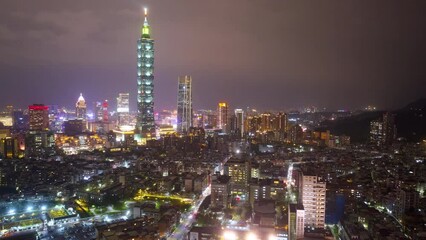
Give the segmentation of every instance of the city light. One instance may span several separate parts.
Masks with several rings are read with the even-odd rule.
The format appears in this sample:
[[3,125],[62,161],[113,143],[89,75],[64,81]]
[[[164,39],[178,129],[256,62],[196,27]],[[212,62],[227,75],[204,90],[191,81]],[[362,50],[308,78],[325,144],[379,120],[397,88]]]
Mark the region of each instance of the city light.
[[27,212],[29,212],[33,211],[33,206],[28,206],[26,209]]
[[258,238],[256,234],[252,232],[249,232],[246,237],[246,240],[257,240]]
[[236,240],[237,238],[237,236],[235,232],[229,231],[225,231],[223,235],[224,240]]
[[268,236],[268,240],[276,240],[277,238],[275,235],[271,234]]

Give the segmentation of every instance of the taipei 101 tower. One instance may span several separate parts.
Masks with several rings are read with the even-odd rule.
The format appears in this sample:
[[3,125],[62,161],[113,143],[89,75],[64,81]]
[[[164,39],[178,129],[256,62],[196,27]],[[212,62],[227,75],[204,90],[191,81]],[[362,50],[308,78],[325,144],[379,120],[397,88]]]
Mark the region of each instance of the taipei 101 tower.
[[145,17],[141,32],[141,35],[137,42],[137,85],[138,89],[137,98],[137,110],[138,108],[137,119],[136,132],[139,136],[138,142],[144,144],[148,140],[155,139],[156,135],[154,116],[154,77],[153,73],[154,69],[154,41],[151,37],[151,30],[147,18],[147,10],[145,7]]

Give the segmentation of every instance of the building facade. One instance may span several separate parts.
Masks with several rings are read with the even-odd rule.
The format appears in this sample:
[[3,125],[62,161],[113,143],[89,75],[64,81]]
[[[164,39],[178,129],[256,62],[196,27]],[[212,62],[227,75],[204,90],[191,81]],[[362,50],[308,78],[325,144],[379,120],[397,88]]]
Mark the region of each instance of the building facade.
[[192,98],[192,80],[191,76],[180,76],[178,79],[178,88],[177,111],[177,131],[180,133],[187,133],[188,129],[193,126],[193,121]]
[[326,187],[326,183],[322,181],[316,176],[303,175],[302,182],[302,201],[305,212],[305,227],[325,228],[325,217]]
[[29,130],[32,131],[44,131],[48,130],[49,126],[48,107],[42,104],[35,104],[30,106],[29,107]]
[[237,135],[241,138],[243,138],[245,133],[244,124],[244,111],[241,109],[235,109],[236,125],[236,131]]
[[218,104],[217,119],[217,127],[221,129],[222,129],[223,132],[228,132],[229,123],[227,122],[229,121],[228,114],[228,104],[225,102],[221,102]]

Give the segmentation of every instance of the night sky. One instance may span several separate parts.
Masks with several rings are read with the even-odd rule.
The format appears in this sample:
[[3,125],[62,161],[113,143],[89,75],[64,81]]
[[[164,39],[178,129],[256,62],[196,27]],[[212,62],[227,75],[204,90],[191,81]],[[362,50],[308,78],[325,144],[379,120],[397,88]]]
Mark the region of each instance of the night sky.
[[134,111],[136,103],[136,43],[143,20],[143,7],[149,7],[149,19],[155,44],[155,107],[157,111],[163,108],[176,108],[177,76],[188,74],[193,76],[193,100],[195,108],[215,108],[218,101],[228,101],[233,108],[249,106],[264,109],[289,109],[312,105],[334,109],[358,109],[370,104],[389,109],[397,108],[426,95],[426,1],[358,0],[354,1],[332,0],[317,1],[255,0],[154,0],[150,1],[112,0],[33,1],[23,0],[1,0],[0,5],[0,108],[7,104],[23,107],[33,103],[55,104],[72,107],[82,91],[89,105],[96,100],[108,99],[114,102],[119,92],[130,92]]

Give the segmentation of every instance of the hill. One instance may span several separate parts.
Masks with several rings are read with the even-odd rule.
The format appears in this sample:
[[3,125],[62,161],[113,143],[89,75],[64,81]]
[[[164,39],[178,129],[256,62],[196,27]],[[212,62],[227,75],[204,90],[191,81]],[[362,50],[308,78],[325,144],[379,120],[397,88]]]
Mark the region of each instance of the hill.
[[[397,137],[402,137],[411,142],[417,142],[426,139],[426,97],[409,104],[403,108],[392,112],[395,116],[395,122],[397,129]],[[332,135],[347,135],[351,137],[351,142],[358,143],[364,143],[368,141],[369,135],[369,131],[370,121],[381,118],[383,111],[376,111],[374,112],[362,112],[358,114],[355,114],[349,117],[343,118],[333,121],[328,120],[321,123],[322,127],[329,129]]]

